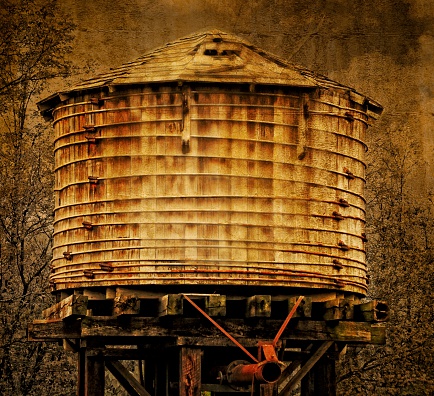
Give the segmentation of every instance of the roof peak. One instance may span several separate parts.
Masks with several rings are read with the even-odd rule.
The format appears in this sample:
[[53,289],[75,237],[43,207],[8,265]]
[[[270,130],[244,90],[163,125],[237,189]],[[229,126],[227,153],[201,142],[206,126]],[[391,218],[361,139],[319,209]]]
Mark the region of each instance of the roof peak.
[[313,87],[318,85],[307,71],[301,72],[302,68],[293,65],[253,45],[246,40],[234,34],[215,28],[210,28],[183,37],[167,43],[150,51],[133,61],[124,64],[106,73],[85,81],[72,89],[71,91],[91,89],[104,86],[135,84],[160,83],[174,81],[244,83],[274,85],[285,85],[303,87]]
[[[241,37],[216,28],[208,28],[170,42],[146,53],[137,59],[80,83],[64,93],[68,94],[79,91],[99,90],[104,87],[178,82],[185,83],[193,82],[243,84],[286,86],[310,89],[321,87],[356,92],[350,88],[307,70],[258,47]],[[50,102],[53,96],[41,102]]]

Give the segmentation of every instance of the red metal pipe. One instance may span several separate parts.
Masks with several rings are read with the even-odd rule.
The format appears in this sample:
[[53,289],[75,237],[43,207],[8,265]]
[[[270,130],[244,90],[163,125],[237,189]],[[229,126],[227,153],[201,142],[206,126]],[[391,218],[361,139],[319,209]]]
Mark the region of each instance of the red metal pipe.
[[255,364],[246,364],[242,363],[236,364],[236,361],[228,365],[227,378],[228,383],[236,385],[249,384],[254,380],[260,383],[274,383],[279,379],[282,373],[281,366],[278,362],[272,361],[265,361]]

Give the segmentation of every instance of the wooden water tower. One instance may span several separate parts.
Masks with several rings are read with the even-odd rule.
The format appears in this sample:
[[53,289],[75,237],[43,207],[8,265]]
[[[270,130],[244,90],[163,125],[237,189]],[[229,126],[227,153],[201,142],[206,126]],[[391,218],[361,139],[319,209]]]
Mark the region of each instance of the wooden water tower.
[[[381,105],[349,88],[282,60],[233,35],[213,30],[181,38],[118,68],[42,100],[38,105],[45,118],[53,121],[55,136],[55,215],[52,272],[49,281],[59,303],[44,311],[44,318],[29,325],[30,341],[62,341],[79,354],[78,395],[104,395],[104,372],[107,367],[131,395],[289,395],[302,381],[301,395],[335,395],[334,360],[347,343],[383,344],[388,306],[382,301],[361,302],[367,291],[365,252],[365,134],[369,124],[381,113]],[[128,360],[137,361],[135,375],[121,362]]]

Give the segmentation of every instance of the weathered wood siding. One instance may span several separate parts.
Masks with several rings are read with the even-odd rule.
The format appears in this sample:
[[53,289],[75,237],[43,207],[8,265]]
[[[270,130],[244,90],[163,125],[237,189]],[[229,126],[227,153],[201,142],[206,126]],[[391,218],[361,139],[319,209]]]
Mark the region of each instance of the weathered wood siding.
[[93,286],[175,284],[280,286],[349,291],[362,294],[366,293],[366,271],[364,241],[365,203],[364,199],[365,151],[364,136],[368,121],[367,109],[342,90],[267,88],[219,84],[185,84],[181,86],[162,84],[151,86],[131,86],[102,94],[74,95],[53,110],[55,132],[56,196],[54,252],[51,280],[55,290]]

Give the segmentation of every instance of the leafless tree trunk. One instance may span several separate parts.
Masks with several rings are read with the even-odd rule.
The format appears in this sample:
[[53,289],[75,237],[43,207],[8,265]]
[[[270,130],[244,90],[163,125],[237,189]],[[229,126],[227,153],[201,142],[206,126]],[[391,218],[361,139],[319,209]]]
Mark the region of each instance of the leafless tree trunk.
[[391,318],[388,324],[387,344],[383,347],[350,350],[341,366],[340,377],[342,395],[431,395],[434,391],[434,376],[433,363],[434,357],[433,298],[434,268],[433,263],[434,219],[432,195],[423,185],[424,170],[419,139],[412,129],[405,126],[394,130],[374,131],[371,135],[368,175],[368,204],[367,225],[369,239],[368,258],[371,280],[370,297],[387,300],[391,310]]
[[40,124],[34,101],[52,78],[68,76],[72,67],[65,57],[68,53],[73,26],[59,14],[56,0],[28,0],[16,1],[0,0],[0,231],[0,387],[3,394],[16,395],[71,394],[71,385],[74,381],[74,376],[65,376],[65,371],[71,370],[66,359],[59,364],[59,350],[48,345],[27,343],[25,330],[29,321],[40,313],[51,301],[47,282],[51,255],[52,221],[53,210],[52,199],[52,141],[49,126]]

